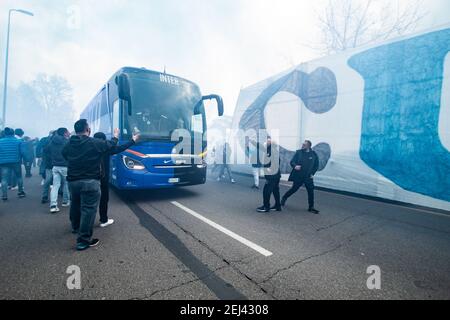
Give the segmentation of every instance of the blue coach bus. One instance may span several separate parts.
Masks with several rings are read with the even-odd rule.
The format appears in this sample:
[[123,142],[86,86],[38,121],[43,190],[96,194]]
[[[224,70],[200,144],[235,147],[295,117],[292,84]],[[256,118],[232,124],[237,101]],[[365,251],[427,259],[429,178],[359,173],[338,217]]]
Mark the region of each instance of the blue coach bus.
[[[148,189],[205,184],[207,169],[205,159],[207,150],[205,109],[203,101],[208,100],[216,100],[219,116],[223,116],[223,102],[221,97],[217,95],[202,96],[199,87],[190,81],[174,76],[144,69],[125,67],[115,73],[85,109],[81,116],[89,122],[92,132],[103,132],[111,139],[114,128],[120,128],[120,143],[130,140],[134,133],[139,133],[141,137],[139,143],[120,155],[112,156],[111,161],[110,181],[117,189]],[[190,152],[177,153],[176,147],[180,141],[173,141],[173,133],[178,129],[191,133],[192,139],[200,137],[201,149],[195,147],[195,143],[192,143]]]

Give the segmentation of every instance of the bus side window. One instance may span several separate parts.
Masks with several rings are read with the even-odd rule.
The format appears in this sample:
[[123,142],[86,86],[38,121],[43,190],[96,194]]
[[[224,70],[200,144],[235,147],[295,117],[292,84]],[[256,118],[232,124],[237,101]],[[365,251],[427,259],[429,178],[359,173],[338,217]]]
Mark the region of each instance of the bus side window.
[[120,128],[120,100],[118,99],[114,101],[113,106],[113,130],[117,128],[121,129]]

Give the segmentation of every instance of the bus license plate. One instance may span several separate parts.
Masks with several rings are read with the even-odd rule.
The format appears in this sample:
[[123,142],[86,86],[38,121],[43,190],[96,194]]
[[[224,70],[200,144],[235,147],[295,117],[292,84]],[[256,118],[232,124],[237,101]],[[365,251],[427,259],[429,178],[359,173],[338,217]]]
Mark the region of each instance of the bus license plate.
[[180,179],[178,178],[170,178],[169,181],[169,183],[179,183],[180,181]]

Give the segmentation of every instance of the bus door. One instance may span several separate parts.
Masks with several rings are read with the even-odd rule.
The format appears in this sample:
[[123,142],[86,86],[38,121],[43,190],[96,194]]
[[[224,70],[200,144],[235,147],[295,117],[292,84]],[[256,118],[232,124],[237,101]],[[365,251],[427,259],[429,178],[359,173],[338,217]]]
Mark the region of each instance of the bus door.
[[[112,120],[111,124],[112,124],[111,132],[113,136],[114,130],[114,129],[119,128],[121,136],[122,134],[122,125],[120,120],[121,118],[121,110],[120,105],[121,107],[120,99],[117,99],[112,102],[111,118]],[[117,174],[117,167],[119,163],[121,155],[112,155],[110,161],[110,181],[111,181],[113,185],[117,186],[118,179]]]

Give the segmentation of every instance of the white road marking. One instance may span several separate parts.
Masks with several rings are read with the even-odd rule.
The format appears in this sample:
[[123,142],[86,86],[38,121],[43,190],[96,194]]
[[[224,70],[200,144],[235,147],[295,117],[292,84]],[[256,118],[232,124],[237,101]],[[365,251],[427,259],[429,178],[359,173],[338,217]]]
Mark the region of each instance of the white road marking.
[[266,257],[272,256],[273,253],[240,236],[233,232],[210,220],[204,217],[198,213],[194,211],[175,201],[170,203],[181,209],[187,213],[204,222],[212,227],[234,239],[252,249],[256,251]]

